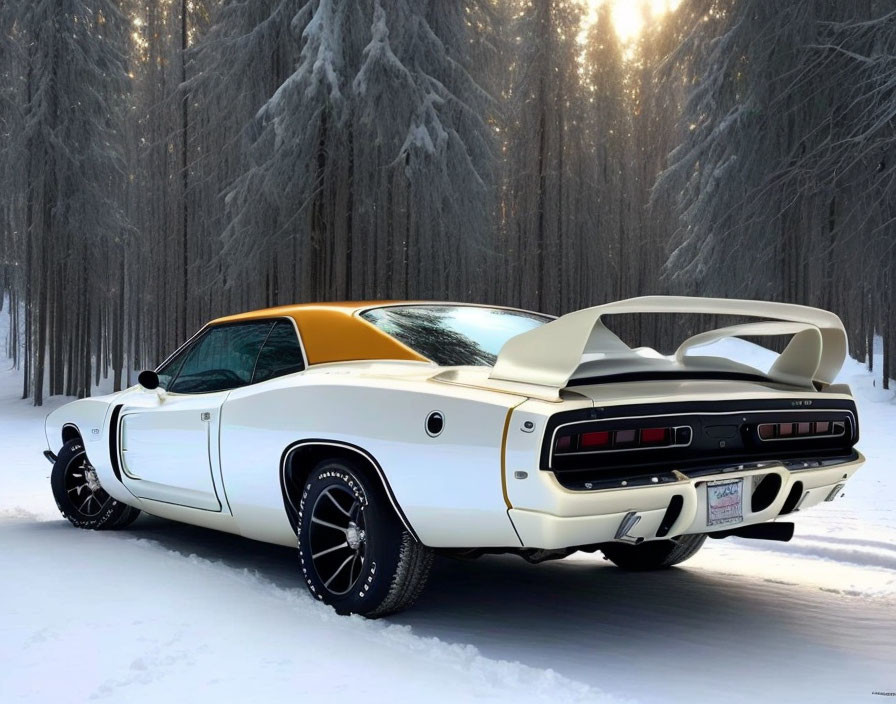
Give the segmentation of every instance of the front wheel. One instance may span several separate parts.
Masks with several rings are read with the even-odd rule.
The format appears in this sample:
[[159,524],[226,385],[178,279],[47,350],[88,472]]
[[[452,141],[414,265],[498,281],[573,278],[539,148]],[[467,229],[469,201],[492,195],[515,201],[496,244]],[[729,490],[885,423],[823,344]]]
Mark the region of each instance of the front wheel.
[[395,613],[411,606],[424,588],[432,565],[433,551],[419,543],[402,524],[379,483],[372,481],[351,462],[341,459],[320,462],[311,473],[304,488],[299,509],[297,532],[300,563],[304,579],[312,595],[331,606],[340,614],[356,613],[373,618]]
[[113,529],[124,528],[135,520],[140,513],[139,509],[127,505],[110,496],[101,486],[96,471],[88,460],[82,441],[74,438],[65,444],[59,454],[51,472],[51,487],[57,506],[64,517],[77,527],[87,529]]
[[690,558],[699,551],[706,539],[706,534],[686,535],[675,539],[650,541],[635,545],[620,543],[609,543],[602,546],[601,550],[606,558],[622,569],[633,571],[645,571],[663,569],[679,564]]

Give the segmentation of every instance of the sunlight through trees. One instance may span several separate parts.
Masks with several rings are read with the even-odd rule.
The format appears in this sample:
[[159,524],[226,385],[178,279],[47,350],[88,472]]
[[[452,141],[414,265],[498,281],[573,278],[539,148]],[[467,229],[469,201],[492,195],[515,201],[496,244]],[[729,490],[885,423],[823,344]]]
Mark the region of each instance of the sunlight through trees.
[[[344,298],[442,298],[510,304],[556,313],[644,293],[681,293],[769,298],[828,307],[845,318],[854,353],[863,359],[876,331],[885,337],[885,375],[892,375],[893,164],[896,15],[884,0],[832,4],[823,0],[464,0],[452,3],[423,0],[39,0],[0,4],[0,287],[13,327],[8,351],[25,373],[24,393],[40,404],[44,392],[84,394],[104,375],[128,385],[139,368],[153,365],[211,316],[270,304]],[[664,320],[621,321],[623,332],[662,346],[681,333]]]

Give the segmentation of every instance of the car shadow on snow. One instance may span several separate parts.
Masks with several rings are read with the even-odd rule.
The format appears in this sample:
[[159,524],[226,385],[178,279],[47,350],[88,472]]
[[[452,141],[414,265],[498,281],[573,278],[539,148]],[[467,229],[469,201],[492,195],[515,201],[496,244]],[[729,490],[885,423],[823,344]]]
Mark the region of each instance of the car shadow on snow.
[[[582,559],[575,558],[532,565],[513,555],[466,560],[437,557],[427,588],[413,609],[389,618],[390,622],[412,626],[418,635],[477,645],[486,655],[523,661],[528,664],[580,675],[599,657],[602,663],[627,667],[634,659],[678,667],[677,657],[718,659],[718,651],[736,641],[741,655],[752,650],[761,661],[774,662],[776,652],[783,657],[813,649],[828,650],[831,631],[861,650],[868,633],[860,623],[846,623],[836,597],[815,590],[687,566],[651,573],[631,573],[617,569],[596,554]],[[186,555],[194,555],[239,569],[250,569],[279,587],[303,589],[294,550],[144,515],[123,535],[156,541],[161,547]]]
[[[844,691],[843,668],[861,681],[876,682],[891,666],[890,660],[896,649],[896,617],[881,606],[804,587],[772,582],[761,577],[725,575],[725,564],[704,559],[695,567],[684,566],[655,573],[627,573],[602,560],[599,554],[531,565],[515,556],[500,556],[466,560],[437,557],[427,589],[413,608],[385,620],[412,628],[415,635],[476,646],[485,657],[519,662],[613,691],[613,684],[626,682],[625,694],[637,696],[676,698],[701,694],[711,698],[718,693],[715,673],[749,660],[751,670],[786,687],[810,677],[815,691]],[[304,590],[294,549],[257,542],[240,537],[144,515],[127,531],[102,534],[103,538],[119,540],[145,539],[184,557],[193,555],[239,570],[249,570],[280,588]],[[33,524],[42,531],[72,530],[63,520]],[[795,665],[802,675],[791,682]]]

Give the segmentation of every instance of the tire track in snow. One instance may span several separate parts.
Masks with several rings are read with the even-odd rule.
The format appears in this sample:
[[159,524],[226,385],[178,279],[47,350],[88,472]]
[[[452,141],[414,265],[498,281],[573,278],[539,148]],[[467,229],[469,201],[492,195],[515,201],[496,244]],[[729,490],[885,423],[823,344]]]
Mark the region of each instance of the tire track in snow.
[[760,544],[745,540],[733,539],[736,545],[744,547],[754,551],[780,553],[798,556],[819,558],[862,567],[870,567],[896,571],[896,548],[880,541],[844,538],[831,538],[820,536],[799,536],[788,543]]

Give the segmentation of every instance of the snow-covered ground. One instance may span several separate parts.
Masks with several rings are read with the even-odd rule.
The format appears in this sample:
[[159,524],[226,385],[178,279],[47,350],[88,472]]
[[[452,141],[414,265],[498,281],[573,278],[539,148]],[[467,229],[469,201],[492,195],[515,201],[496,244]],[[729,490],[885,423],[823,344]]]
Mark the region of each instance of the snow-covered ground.
[[68,399],[53,398],[40,410],[19,399],[21,382],[15,371],[0,371],[0,701],[291,701],[356,702],[556,701],[825,702],[881,701],[873,692],[896,692],[896,479],[888,456],[896,446],[895,394],[881,390],[859,364],[849,360],[841,376],[858,394],[865,466],[847,486],[845,497],[796,516],[797,538],[786,544],[730,540],[709,542],[699,555],[676,570],[646,574],[623,573],[591,554],[531,567],[517,558],[486,558],[476,561],[438,560],[428,590],[412,611],[379,622],[338,617],[305,595],[293,551],[144,516],[126,533],[79,531],[60,519],[50,494],[42,422],[45,414]]

